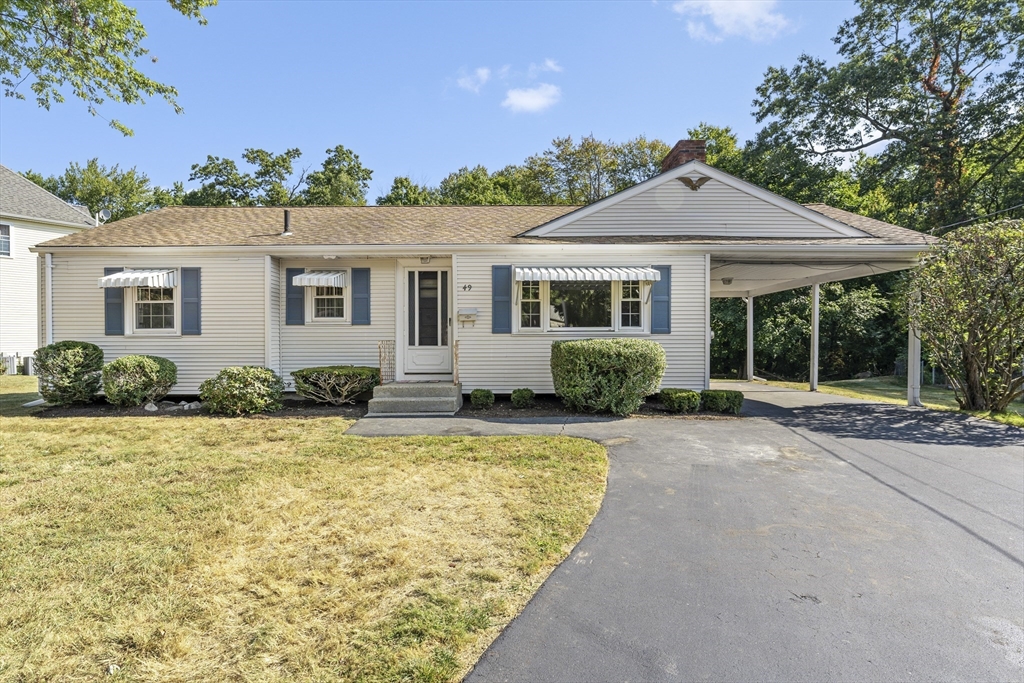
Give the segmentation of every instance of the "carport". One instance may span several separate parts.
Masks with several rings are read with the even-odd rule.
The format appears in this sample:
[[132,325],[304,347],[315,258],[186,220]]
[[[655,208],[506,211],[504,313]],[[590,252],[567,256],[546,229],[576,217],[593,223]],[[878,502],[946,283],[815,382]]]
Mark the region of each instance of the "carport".
[[[817,391],[819,362],[819,290],[821,284],[910,269],[917,265],[922,251],[936,240],[920,233],[920,239],[908,238],[908,231],[896,229],[883,222],[841,211],[822,204],[811,204],[806,208],[854,226],[873,236],[867,239],[859,238],[808,240],[761,240],[756,244],[718,244],[712,247],[709,291],[712,298],[742,298],[746,304],[746,379],[754,378],[754,299],[758,296],[811,286],[811,349],[809,361],[809,391]],[[908,335],[908,405],[920,406],[921,360],[920,338],[912,328]]]

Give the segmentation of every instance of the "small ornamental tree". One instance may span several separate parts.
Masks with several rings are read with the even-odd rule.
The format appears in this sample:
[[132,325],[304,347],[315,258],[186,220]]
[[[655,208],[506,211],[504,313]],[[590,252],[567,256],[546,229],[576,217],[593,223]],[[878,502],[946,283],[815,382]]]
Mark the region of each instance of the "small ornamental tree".
[[951,384],[961,409],[1003,412],[1024,390],[1024,219],[998,221],[959,229],[949,234],[943,243],[933,248],[921,267],[912,274],[907,291],[907,308],[910,319]]

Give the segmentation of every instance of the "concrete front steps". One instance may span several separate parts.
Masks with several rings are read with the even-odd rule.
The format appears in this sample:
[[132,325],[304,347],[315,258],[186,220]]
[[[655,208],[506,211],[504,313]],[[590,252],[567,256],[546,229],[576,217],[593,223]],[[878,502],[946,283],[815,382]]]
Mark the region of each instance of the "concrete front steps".
[[462,407],[462,385],[448,382],[394,382],[374,387],[373,397],[368,404],[368,411],[366,417],[385,416],[421,416],[425,415],[448,416],[454,415]]

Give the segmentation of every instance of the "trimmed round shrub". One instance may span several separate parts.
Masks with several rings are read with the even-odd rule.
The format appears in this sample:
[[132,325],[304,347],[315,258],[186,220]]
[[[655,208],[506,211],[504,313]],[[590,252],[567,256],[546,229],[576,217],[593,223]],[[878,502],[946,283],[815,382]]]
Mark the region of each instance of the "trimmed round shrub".
[[660,391],[659,397],[663,405],[671,412],[684,413],[692,413],[698,410],[701,399],[700,395],[695,391],[685,389],[669,388],[665,388]]
[[284,386],[282,379],[268,368],[256,366],[238,366],[223,368],[215,377],[205,380],[200,386],[200,398],[204,405],[211,413],[229,415],[240,415],[274,411],[281,408]]
[[742,392],[733,390],[703,390],[700,394],[700,408],[702,411],[734,414],[738,415],[741,410],[744,399]]
[[146,355],[129,355],[117,359],[105,365],[102,372],[103,388],[107,402],[120,407],[130,407],[161,399],[166,395],[177,381],[177,368],[173,362],[165,358]]
[[533,405],[535,396],[535,392],[528,388],[520,388],[513,391],[511,395],[511,402],[514,408],[527,408]]
[[58,342],[41,348],[35,352],[36,364],[36,372],[39,378],[40,394],[49,403],[60,406],[78,403],[87,403],[94,400],[98,392],[102,381],[103,353],[99,347],[91,343],[67,340]]
[[470,395],[470,399],[471,403],[474,408],[484,409],[489,408],[494,404],[495,398],[492,391],[485,389],[474,389]]
[[296,393],[317,402],[338,405],[354,402],[356,396],[372,389],[380,383],[380,372],[378,368],[347,365],[349,366],[330,366],[307,368],[290,373],[295,381]]
[[627,415],[636,411],[647,396],[657,392],[667,364],[664,349],[655,341],[643,339],[613,338],[557,341],[552,344],[550,363],[555,392],[569,409],[579,411],[609,411],[618,415]]

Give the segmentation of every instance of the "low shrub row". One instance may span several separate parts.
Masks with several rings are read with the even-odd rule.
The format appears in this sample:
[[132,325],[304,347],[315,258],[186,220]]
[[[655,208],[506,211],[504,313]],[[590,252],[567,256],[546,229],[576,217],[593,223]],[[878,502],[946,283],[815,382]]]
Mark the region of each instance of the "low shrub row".
[[697,411],[722,413],[738,415],[741,411],[744,398],[742,392],[730,390],[704,390],[700,392],[684,389],[665,388],[659,393],[659,398],[663,405],[671,412],[684,413],[692,413]]
[[[53,343],[36,351],[36,365],[42,397],[52,405],[63,406],[94,401],[102,386],[107,402],[120,407],[134,407],[163,399],[177,382],[177,367],[172,361],[157,356],[141,355],[124,356],[104,365],[104,352],[94,344],[70,340]],[[270,369],[254,366],[227,367],[200,385],[200,398],[211,413],[238,415],[272,411],[281,408],[284,388],[283,380]],[[378,368],[351,366],[330,366],[303,369],[292,373],[298,394],[316,401],[337,405],[353,402],[356,396],[370,390],[381,382]]]

